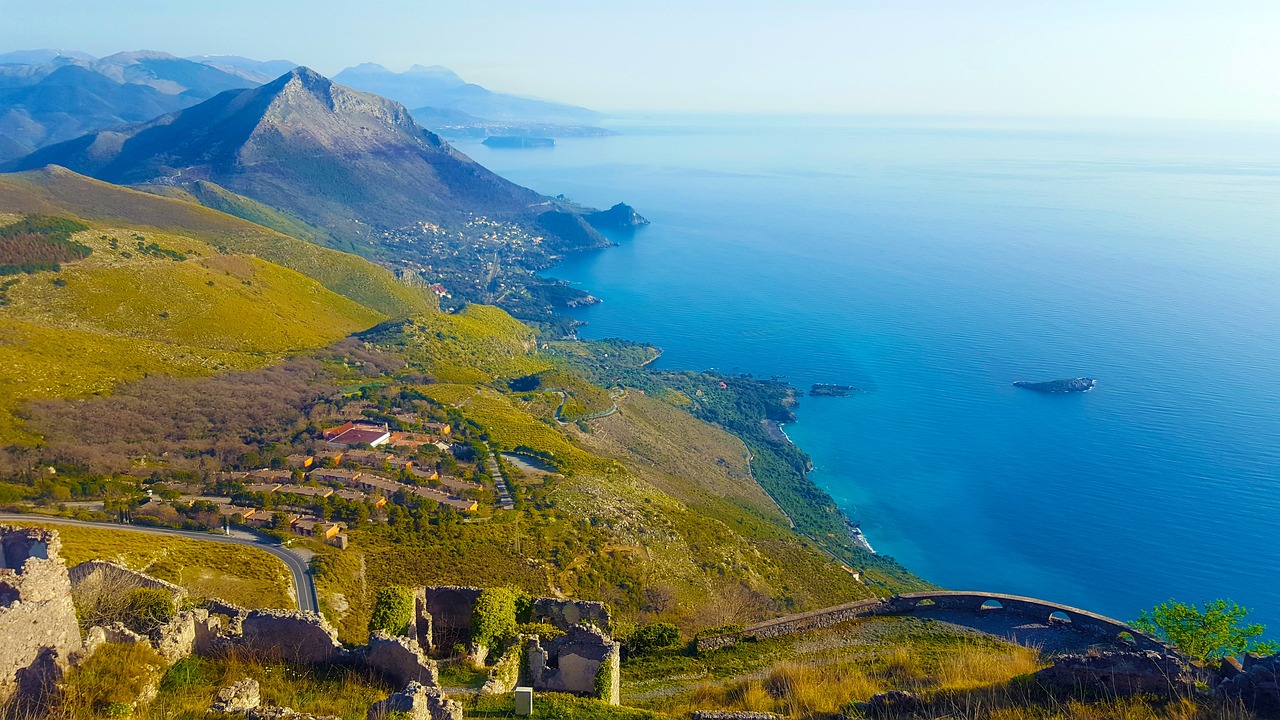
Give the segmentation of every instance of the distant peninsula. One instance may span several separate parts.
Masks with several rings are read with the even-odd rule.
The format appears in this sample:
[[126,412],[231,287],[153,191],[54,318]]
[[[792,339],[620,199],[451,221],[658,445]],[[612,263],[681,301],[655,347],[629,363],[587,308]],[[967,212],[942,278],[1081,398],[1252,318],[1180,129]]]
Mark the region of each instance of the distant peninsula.
[[634,208],[624,203],[618,203],[606,210],[592,212],[584,215],[584,219],[594,227],[599,228],[622,229],[631,229],[650,224],[648,220],[636,212]]
[[1048,394],[1055,394],[1085,392],[1093,390],[1097,384],[1094,378],[1081,377],[1079,378],[1064,379],[1042,382],[1020,381],[1013,382],[1013,386],[1033,391]]
[[816,383],[811,386],[809,393],[809,397],[845,397],[854,393],[859,392],[859,388],[847,385],[819,383]]
[[518,149],[531,148],[546,148],[556,146],[553,138],[539,137],[513,136],[489,136],[482,142],[486,146],[496,148],[514,148]]

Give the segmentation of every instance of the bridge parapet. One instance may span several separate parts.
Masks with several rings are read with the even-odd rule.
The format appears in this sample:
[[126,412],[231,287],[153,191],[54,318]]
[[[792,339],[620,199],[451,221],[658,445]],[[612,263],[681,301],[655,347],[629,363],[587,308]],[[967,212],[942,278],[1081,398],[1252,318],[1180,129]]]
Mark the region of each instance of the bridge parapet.
[[980,613],[1008,613],[1035,623],[1048,625],[1069,623],[1075,631],[1098,638],[1099,642],[1116,645],[1127,644],[1136,649],[1170,652],[1170,648],[1156,639],[1144,634],[1117,620],[1076,608],[1032,598],[998,593],[937,591],[905,594],[886,598],[872,598],[814,611],[776,618],[749,626],[737,633],[699,638],[695,645],[700,652],[731,646],[741,639],[760,640],[794,634],[836,625],[855,619],[878,615],[907,615],[941,610],[955,612]]

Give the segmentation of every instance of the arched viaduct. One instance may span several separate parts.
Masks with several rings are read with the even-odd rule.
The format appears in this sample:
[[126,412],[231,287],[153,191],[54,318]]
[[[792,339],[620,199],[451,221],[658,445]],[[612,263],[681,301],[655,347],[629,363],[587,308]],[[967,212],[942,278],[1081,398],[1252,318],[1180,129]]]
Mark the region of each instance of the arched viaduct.
[[946,614],[949,620],[962,624],[966,615],[976,620],[1002,617],[1028,625],[1069,630],[1100,645],[1168,653],[1172,650],[1160,641],[1117,620],[1077,608],[1033,598],[997,593],[975,592],[932,591],[869,599],[755,623],[737,632],[699,638],[695,643],[699,651],[732,646],[740,640],[763,640],[837,625],[858,618],[886,615],[909,615],[926,616]]

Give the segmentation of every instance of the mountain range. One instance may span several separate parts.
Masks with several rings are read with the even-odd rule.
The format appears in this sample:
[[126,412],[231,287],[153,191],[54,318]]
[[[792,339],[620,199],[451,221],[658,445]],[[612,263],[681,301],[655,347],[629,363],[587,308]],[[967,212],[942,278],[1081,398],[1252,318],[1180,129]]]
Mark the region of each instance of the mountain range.
[[382,231],[425,222],[441,225],[460,224],[472,213],[507,220],[529,219],[552,208],[549,200],[493,174],[417,124],[405,107],[391,100],[338,85],[307,68],[296,68],[267,84],[251,89],[225,92],[205,102],[146,123],[98,132],[40,150],[14,163],[10,169],[25,170],[56,164],[108,182],[124,184],[181,184],[198,180],[211,182],[290,213],[353,244],[368,245]]
[[[121,52],[100,59],[78,51],[46,49],[0,53],[0,162],[17,158],[42,147],[115,126],[144,121],[191,106],[227,90],[251,88],[265,83],[298,66],[290,60],[261,61],[236,55],[205,55],[183,58],[155,51]],[[419,122],[452,137],[481,137],[492,135],[587,136],[613,134],[593,125],[602,116],[584,108],[494,92],[467,82],[446,68],[416,66],[403,73],[394,73],[379,65],[365,64],[343,70],[335,79],[347,86],[393,99],[412,109]]]
[[333,77],[335,81],[353,88],[381,95],[398,101],[425,117],[447,113],[462,113],[453,118],[473,122],[493,121],[498,122],[537,123],[572,126],[589,125],[599,122],[603,117],[600,113],[580,107],[494,92],[475,84],[468,83],[452,71],[444,67],[415,65],[405,72],[395,73],[376,63],[366,63],[341,71]]

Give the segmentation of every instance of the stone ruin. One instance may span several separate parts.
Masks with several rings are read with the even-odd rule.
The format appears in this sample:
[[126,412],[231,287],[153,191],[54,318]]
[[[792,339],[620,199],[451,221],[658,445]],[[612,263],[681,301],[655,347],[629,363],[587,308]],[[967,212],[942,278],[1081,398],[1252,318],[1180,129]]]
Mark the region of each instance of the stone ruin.
[[[430,586],[417,590],[417,625],[419,643],[428,650],[440,649],[447,650],[457,644],[466,644],[470,638],[472,609],[483,588],[464,586]],[[611,618],[607,607],[601,602],[539,597],[532,600],[530,622],[548,624],[566,632],[580,623],[589,623],[600,628],[611,628]]]
[[[509,693],[519,680],[539,691],[566,692],[600,698],[619,705],[620,647],[602,628],[610,628],[611,618],[606,606],[600,602],[539,597],[532,600],[529,620],[533,623],[545,623],[563,631],[564,635],[545,642],[536,637],[517,640],[498,662],[484,693]],[[427,648],[447,649],[470,640],[472,608],[482,592],[482,588],[463,586],[430,586],[416,591],[416,625],[420,645]]]
[[0,703],[20,694],[20,701],[36,702],[59,680],[72,655],[82,648],[68,572],[59,555],[60,540],[56,531],[0,525],[0,639]]
[[527,681],[535,690],[572,693],[597,697],[614,705],[620,704],[620,644],[614,641],[603,631],[586,623],[572,626],[566,634],[543,643],[536,637],[528,640],[525,648]]

